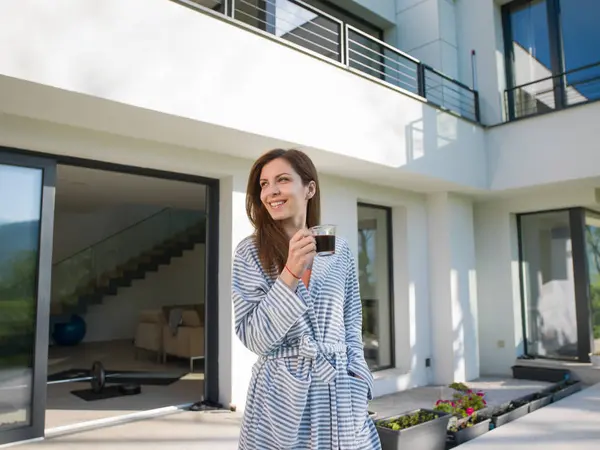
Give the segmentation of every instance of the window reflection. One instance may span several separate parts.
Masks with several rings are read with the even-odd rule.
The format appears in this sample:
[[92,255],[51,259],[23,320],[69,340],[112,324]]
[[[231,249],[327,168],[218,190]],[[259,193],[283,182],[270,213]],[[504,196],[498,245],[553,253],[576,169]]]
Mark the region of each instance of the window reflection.
[[37,169],[0,165],[0,372],[0,430],[30,425],[31,421],[34,343],[36,316],[36,281],[40,219],[42,171]]
[[590,283],[589,291],[590,299],[590,305],[592,317],[592,332],[594,343],[593,349],[600,352],[600,215],[588,213],[586,216],[585,239],[587,259],[588,278]]
[[363,205],[358,205],[358,262],[360,293],[363,305],[363,339],[365,350],[365,358],[369,366],[373,370],[391,367],[393,363],[392,356],[391,323],[390,257],[391,245],[389,241],[388,226],[391,213],[389,209]]
[[560,358],[578,358],[577,328],[572,243],[568,211],[521,215],[520,227],[522,259],[521,264],[525,311],[527,350],[530,355]]

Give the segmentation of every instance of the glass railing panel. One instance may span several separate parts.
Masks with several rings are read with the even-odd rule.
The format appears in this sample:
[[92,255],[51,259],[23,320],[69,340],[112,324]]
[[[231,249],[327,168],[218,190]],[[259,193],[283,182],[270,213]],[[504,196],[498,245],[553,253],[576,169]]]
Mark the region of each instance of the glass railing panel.
[[188,231],[195,226],[202,227],[206,215],[201,211],[177,210],[167,208],[124,230],[99,242],[69,258],[58,263],[53,268],[53,279],[52,302],[59,302],[62,306],[72,307],[76,306],[81,295],[85,293],[92,293],[94,286],[103,285],[118,271],[126,268],[133,269],[143,254],[156,249],[170,239],[175,238]]

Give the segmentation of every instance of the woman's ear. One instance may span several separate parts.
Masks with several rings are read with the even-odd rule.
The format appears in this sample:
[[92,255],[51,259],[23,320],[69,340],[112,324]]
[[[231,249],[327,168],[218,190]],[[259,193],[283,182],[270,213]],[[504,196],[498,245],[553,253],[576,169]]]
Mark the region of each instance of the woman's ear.
[[313,198],[316,193],[316,184],[314,181],[310,181],[312,182],[309,182],[308,187],[307,200]]

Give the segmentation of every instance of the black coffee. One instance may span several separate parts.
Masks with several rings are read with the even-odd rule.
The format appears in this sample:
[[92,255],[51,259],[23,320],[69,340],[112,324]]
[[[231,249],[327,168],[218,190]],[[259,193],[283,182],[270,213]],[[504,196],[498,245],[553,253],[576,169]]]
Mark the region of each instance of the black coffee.
[[321,253],[325,252],[331,254],[335,252],[335,235],[315,235],[316,245],[316,249],[317,253]]

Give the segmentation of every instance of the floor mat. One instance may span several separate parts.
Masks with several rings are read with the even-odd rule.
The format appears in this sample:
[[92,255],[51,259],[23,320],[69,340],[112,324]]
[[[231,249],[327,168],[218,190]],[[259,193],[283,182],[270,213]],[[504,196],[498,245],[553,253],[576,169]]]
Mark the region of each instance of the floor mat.
[[[167,386],[177,381],[186,374],[185,372],[175,373],[171,372],[165,373],[157,372],[135,371],[124,371],[106,370],[106,382],[110,384],[115,383],[136,383],[142,385],[148,385]],[[53,381],[90,376],[90,370],[86,369],[71,369],[60,372],[48,376],[48,381]]]
[[[79,390],[71,391],[72,394],[86,401],[93,401],[113,398],[120,397],[131,396],[127,394],[123,394],[119,389],[119,386],[109,386],[104,388],[101,392],[97,393],[90,389]],[[132,394],[135,395],[140,395],[138,394]]]

